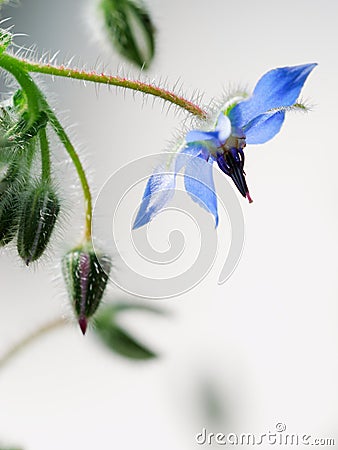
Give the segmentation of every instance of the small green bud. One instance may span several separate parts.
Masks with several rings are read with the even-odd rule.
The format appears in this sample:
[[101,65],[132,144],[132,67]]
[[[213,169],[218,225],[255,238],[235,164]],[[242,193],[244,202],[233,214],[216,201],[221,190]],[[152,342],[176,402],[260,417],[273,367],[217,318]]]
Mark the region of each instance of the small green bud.
[[109,256],[95,253],[93,248],[89,245],[70,250],[63,258],[62,263],[62,269],[70,300],[79,323],[82,333],[85,334],[87,326],[87,319],[91,317],[96,311],[100,303],[107,284],[111,267],[111,260]]
[[46,249],[56,222],[60,208],[59,200],[51,183],[45,180],[30,183],[23,198],[18,230],[17,247],[19,255],[27,264],[40,258]]
[[106,30],[114,46],[121,55],[141,68],[147,68],[150,64],[154,56],[155,48],[154,27],[150,16],[143,4],[138,3],[133,0],[101,0],[101,8],[103,13]]

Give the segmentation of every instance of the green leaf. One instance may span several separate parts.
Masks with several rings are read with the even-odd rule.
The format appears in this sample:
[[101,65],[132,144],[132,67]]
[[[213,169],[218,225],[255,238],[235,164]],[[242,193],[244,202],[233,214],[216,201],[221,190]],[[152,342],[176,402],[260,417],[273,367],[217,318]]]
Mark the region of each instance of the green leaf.
[[96,330],[98,335],[108,348],[113,351],[125,357],[130,359],[141,360],[145,360],[155,358],[156,354],[132,337],[125,331],[117,325],[112,324],[108,327],[102,327],[98,326]]
[[101,0],[101,8],[104,18],[105,29],[114,47],[121,55],[141,68],[147,68],[150,64],[154,56],[155,50],[155,29],[150,16],[144,5],[132,0]]
[[116,319],[119,313],[123,311],[128,311],[135,310],[146,311],[158,314],[163,314],[163,312],[156,308],[141,304],[117,303],[118,304],[104,306],[98,313],[95,319],[95,329],[96,334],[105,345],[112,351],[127,358],[135,360],[149,360],[158,356],[150,349],[136,339],[120,326],[116,323]]

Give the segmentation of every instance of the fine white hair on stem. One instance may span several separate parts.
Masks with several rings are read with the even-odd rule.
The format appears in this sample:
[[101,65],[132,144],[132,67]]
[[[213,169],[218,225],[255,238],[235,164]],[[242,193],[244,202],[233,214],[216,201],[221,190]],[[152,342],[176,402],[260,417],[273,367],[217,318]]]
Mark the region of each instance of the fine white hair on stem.
[[[153,85],[167,92],[169,96],[171,92],[178,96],[183,97],[190,103],[198,102],[199,104],[204,94],[196,90],[189,94],[184,94],[184,88],[180,78],[173,84],[173,90],[171,87],[167,77],[165,78],[159,77],[157,81],[155,76],[150,78],[144,74],[143,70],[139,68],[135,77],[135,71],[130,68],[127,71],[125,65],[120,65],[117,70],[117,73],[113,71],[114,76],[136,81],[145,84]],[[60,49],[52,54],[50,51],[44,51],[39,55],[35,46],[32,46],[28,48],[19,46],[14,42],[13,53],[16,57],[26,59],[42,64],[48,64],[58,66],[58,58],[60,54]],[[100,66],[100,58],[97,58],[93,68],[88,71],[97,76],[103,75],[107,69],[102,61],[102,69]],[[172,106],[169,102],[162,98],[153,95],[157,99],[161,100],[163,111],[170,111],[172,108],[176,115],[182,108],[176,105]],[[132,94],[135,99],[142,93],[142,105],[146,104],[149,94],[132,89]],[[87,65],[82,62],[80,57],[78,63],[71,69],[79,72],[86,71]],[[64,57],[64,63],[60,66],[65,67],[74,61],[74,56],[69,60]],[[122,90],[124,97],[126,94],[126,90],[131,90],[125,87],[116,87],[117,91]],[[83,86],[89,83],[85,80],[82,80]],[[95,87],[97,96],[100,89]],[[109,75],[110,70],[104,75]],[[56,75],[52,75],[53,80]]]

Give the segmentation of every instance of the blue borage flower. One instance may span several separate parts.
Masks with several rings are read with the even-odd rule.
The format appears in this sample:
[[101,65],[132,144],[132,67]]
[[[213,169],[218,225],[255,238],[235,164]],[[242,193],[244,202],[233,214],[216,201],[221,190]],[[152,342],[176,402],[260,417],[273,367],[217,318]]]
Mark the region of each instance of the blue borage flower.
[[177,173],[185,168],[184,176],[185,188],[190,197],[214,216],[216,227],[218,223],[217,201],[212,174],[212,163],[217,162],[219,168],[227,175],[231,177],[242,196],[252,202],[245,178],[244,165],[244,149],[247,144],[262,144],[273,138],[280,130],[285,118],[286,111],[297,107],[304,108],[302,104],[297,104],[297,100],[308,76],[317,64],[306,64],[297,66],[278,68],[267,72],[258,82],[251,96],[247,99],[235,100],[219,113],[215,128],[210,131],[193,130],[187,133],[184,145],[167,167],[158,167],[149,179],[143,196],[142,203],[137,214],[133,228],[139,228],[147,223],[167,205],[174,193]]

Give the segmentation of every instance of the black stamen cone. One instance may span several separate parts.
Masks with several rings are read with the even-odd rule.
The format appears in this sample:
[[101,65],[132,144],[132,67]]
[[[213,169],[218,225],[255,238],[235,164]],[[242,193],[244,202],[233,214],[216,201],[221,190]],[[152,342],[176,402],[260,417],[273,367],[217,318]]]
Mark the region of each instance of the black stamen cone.
[[218,165],[223,172],[227,175],[230,176],[242,196],[248,198],[249,202],[252,201],[250,196],[245,177],[244,168],[244,156],[243,152],[236,149],[232,149],[231,151],[225,154],[218,155],[217,160]]

